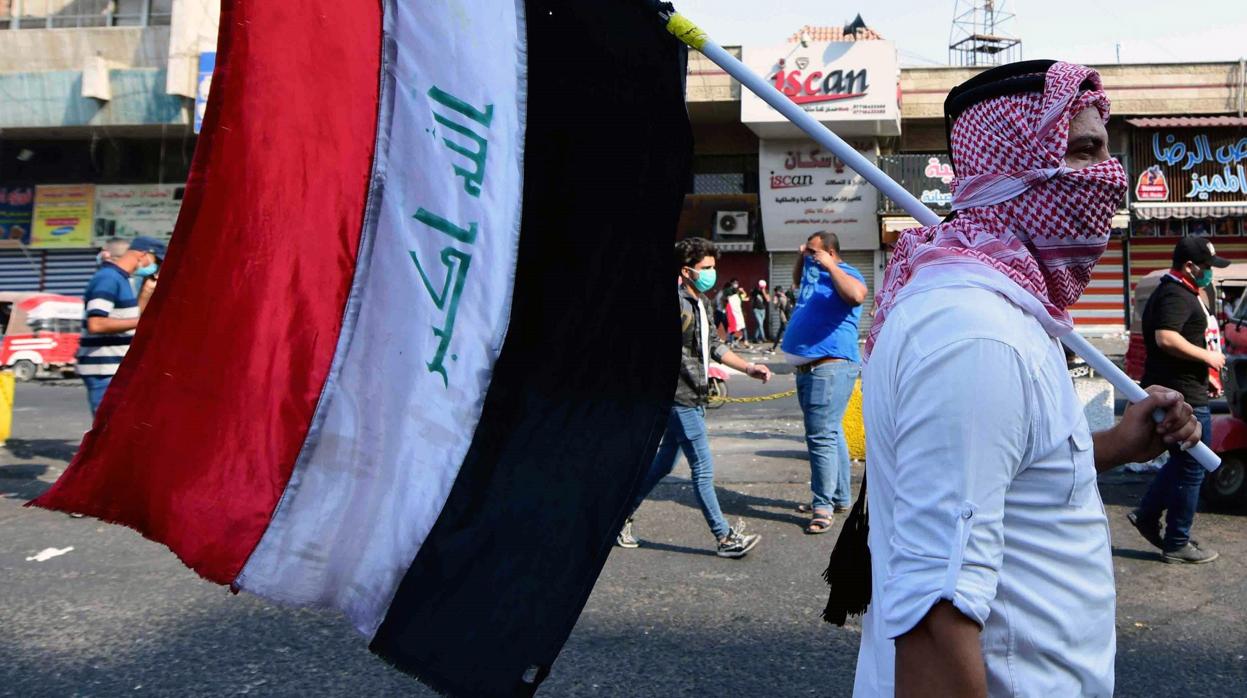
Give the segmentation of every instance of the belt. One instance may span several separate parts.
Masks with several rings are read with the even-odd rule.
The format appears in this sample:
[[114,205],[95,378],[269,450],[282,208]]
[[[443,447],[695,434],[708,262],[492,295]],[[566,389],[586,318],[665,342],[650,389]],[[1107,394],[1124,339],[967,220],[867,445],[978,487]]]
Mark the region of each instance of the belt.
[[827,363],[844,361],[844,359],[831,357],[823,357],[795,367],[795,372],[801,374],[809,373],[816,367]]

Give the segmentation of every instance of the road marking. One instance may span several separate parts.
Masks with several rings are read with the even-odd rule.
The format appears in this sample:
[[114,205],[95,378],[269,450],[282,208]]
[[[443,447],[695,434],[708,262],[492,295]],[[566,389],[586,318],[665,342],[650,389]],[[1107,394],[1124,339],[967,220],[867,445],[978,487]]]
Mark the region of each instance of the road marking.
[[26,557],[26,561],[30,561],[43,562],[62,555],[74,550],[73,545],[65,548],[46,548],[33,556]]

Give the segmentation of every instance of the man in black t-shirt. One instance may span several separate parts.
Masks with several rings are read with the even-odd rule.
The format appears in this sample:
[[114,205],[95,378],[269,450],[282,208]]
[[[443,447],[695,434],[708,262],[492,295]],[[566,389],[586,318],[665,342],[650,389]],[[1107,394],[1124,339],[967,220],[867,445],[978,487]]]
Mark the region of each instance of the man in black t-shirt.
[[[1203,429],[1202,439],[1207,445],[1211,438],[1210,394],[1214,389],[1209,381],[1210,371],[1219,372],[1226,362],[1219,346],[1219,333],[1215,318],[1204,303],[1202,290],[1211,284],[1214,267],[1225,268],[1230,262],[1216,255],[1213,246],[1207,239],[1192,236],[1181,239],[1173,252],[1173,265],[1152,294],[1143,312],[1143,330],[1146,352],[1143,386],[1159,385],[1181,392],[1191,406]],[[1219,554],[1191,539],[1190,534],[1205,470],[1189,453],[1173,447],[1168,461],[1158,474],[1137,508],[1128,515],[1130,521],[1148,541],[1161,549],[1164,562],[1195,564],[1212,562]],[[1161,513],[1166,513],[1166,524],[1162,538],[1160,523]]]

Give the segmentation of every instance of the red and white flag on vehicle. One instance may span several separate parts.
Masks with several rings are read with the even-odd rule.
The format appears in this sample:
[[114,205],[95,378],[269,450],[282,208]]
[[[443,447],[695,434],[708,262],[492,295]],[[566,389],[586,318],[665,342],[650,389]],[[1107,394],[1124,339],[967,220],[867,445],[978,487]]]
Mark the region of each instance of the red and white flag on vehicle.
[[159,288],[76,459],[55,486],[34,504],[123,523],[166,545],[204,578],[282,602],[341,609],[378,654],[441,690],[458,694],[528,694],[544,679],[587,598],[658,438],[676,377],[678,323],[669,281],[671,245],[691,160],[691,134],[683,101],[684,49],[641,4],[605,0],[302,2],[225,1],[211,98],[183,206]]

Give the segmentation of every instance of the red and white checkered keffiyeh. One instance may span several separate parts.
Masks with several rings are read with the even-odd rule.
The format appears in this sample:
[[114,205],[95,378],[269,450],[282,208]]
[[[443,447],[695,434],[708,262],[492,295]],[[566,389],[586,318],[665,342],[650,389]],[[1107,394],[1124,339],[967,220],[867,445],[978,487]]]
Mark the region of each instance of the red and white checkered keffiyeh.
[[[907,230],[900,235],[876,298],[875,318],[866,343],[867,357],[905,285],[919,270],[938,267],[952,278],[976,278],[974,285],[991,287],[1036,316],[1051,336],[1059,337],[1073,328],[1066,308],[1080,297],[1108,241],[1113,216],[1127,188],[1127,176],[1116,158],[1075,171],[1064,164],[1070,121],[1083,110],[1094,107],[1106,121],[1110,107],[1096,70],[1059,61],[1047,70],[1044,93],[1024,93],[987,100],[968,108],[955,122],[950,136],[958,175],[953,182],[955,219],[938,225]],[[1080,91],[1078,86],[1089,78],[1096,89]]]

